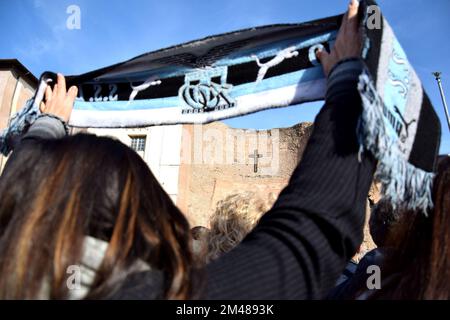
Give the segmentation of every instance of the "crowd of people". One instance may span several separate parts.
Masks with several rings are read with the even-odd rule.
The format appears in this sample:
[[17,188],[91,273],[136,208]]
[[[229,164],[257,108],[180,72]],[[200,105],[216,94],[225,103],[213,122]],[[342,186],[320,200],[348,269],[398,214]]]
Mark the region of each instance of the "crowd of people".
[[[352,1],[344,18],[334,48],[329,52],[316,52],[328,80],[325,104],[316,118],[313,132],[301,161],[273,205],[252,193],[234,194],[219,203],[208,228],[198,226],[193,228],[160,185],[146,164],[132,149],[113,139],[85,134],[67,135],[66,128],[77,92],[76,87],[66,88],[64,77],[59,74],[57,84],[47,88],[41,114],[16,146],[4,169],[0,181],[0,299],[450,299],[450,159],[446,156],[439,159],[433,191],[433,210],[422,212],[392,208],[388,202],[382,200],[371,213],[370,229],[377,248],[371,251],[353,268],[346,268],[362,242],[367,197],[377,164],[370,152],[360,152],[355,130],[361,110],[361,100],[355,86],[364,64],[359,57],[361,44],[357,18],[358,2]],[[381,269],[381,287],[373,289],[367,287],[367,268],[374,265]],[[81,287],[74,290],[68,286],[68,268],[78,265],[82,273]]]

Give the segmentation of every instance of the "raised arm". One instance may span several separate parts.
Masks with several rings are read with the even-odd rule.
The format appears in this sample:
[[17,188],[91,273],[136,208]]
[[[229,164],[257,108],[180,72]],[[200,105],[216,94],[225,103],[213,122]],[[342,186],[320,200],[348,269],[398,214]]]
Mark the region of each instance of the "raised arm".
[[78,91],[76,87],[72,86],[67,92],[66,90],[65,77],[58,73],[57,82],[52,90],[48,85],[45,94],[45,103],[41,102],[40,110],[42,113],[35,121],[28,130],[14,147],[13,152],[9,158],[7,163],[5,169],[8,167],[8,163],[12,162],[15,158],[23,156],[22,155],[21,149],[26,149],[29,143],[34,143],[38,140],[45,139],[56,139],[64,137],[68,132],[67,123],[70,117],[74,102]]
[[[368,154],[362,154],[359,162],[358,157],[359,148],[356,136],[356,128],[361,109],[361,102],[357,89],[358,76],[364,66],[358,58],[349,59],[338,55],[337,59],[341,61],[330,70],[323,59],[325,72],[329,71],[328,86],[325,104],[316,118],[313,132],[305,151],[301,162],[294,172],[287,187],[282,191],[273,208],[263,216],[256,228],[233,250],[207,267],[208,283],[205,297],[212,299],[321,299],[332,288],[336,280],[362,240],[366,198],[369,190],[375,168],[375,160]],[[331,52],[325,59],[333,59],[335,53]],[[346,42],[338,37],[337,46]],[[350,14],[343,19],[352,19]]]

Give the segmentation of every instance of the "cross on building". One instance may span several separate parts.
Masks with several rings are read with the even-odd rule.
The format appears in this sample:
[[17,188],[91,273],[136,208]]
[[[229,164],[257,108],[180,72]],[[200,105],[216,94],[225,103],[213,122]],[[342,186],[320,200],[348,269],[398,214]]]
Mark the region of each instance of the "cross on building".
[[256,149],[255,149],[253,154],[249,155],[249,158],[253,158],[254,160],[254,173],[257,173],[258,171],[258,159],[263,157],[263,155],[262,154],[258,154],[258,150]]

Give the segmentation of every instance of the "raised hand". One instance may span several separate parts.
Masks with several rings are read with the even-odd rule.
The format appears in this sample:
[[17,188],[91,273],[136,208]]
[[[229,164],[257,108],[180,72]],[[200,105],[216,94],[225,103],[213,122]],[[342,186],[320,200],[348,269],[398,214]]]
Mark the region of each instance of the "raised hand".
[[335,64],[341,60],[347,58],[358,57],[360,54],[362,46],[362,35],[359,28],[357,14],[358,14],[359,2],[356,0],[351,0],[348,10],[343,18],[341,26],[339,30],[335,44],[330,53],[329,53],[324,50],[318,51],[316,54],[317,58],[321,61],[325,75],[327,76]]
[[66,92],[66,83],[65,79],[63,75],[58,73],[57,78],[57,83],[52,90],[50,86],[47,86],[45,94],[45,102],[41,102],[40,108],[41,112],[51,114],[57,116],[66,122],[69,120],[73,107],[74,102],[78,92],[77,86],[73,86]]

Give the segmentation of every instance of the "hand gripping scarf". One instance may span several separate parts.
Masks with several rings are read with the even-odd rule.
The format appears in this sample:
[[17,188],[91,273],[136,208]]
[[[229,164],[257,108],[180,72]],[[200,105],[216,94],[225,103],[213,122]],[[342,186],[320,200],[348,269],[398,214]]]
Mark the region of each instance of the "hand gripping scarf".
[[[325,99],[326,81],[321,67],[315,56],[315,51],[320,48],[330,49],[335,41],[342,15],[305,23],[264,26],[213,36],[145,54],[124,62],[80,75],[67,77],[67,85],[78,85],[79,93],[69,123],[73,127],[107,128],[120,128],[189,123],[205,123],[264,110]],[[394,204],[407,203],[409,207],[425,209],[431,206],[431,185],[435,159],[439,148],[440,130],[439,121],[419,80],[391,29],[373,0],[361,1],[359,14],[364,30],[364,47],[361,54],[368,68],[361,74],[358,87],[363,103],[363,110],[358,129],[361,149],[369,149],[379,161],[377,176],[383,184],[385,194]],[[43,98],[46,86],[55,82],[56,74],[46,71],[41,77],[39,87],[34,97],[10,122],[10,127],[3,132],[0,145],[4,154],[9,152],[8,142],[24,132],[39,115],[39,105]]]

